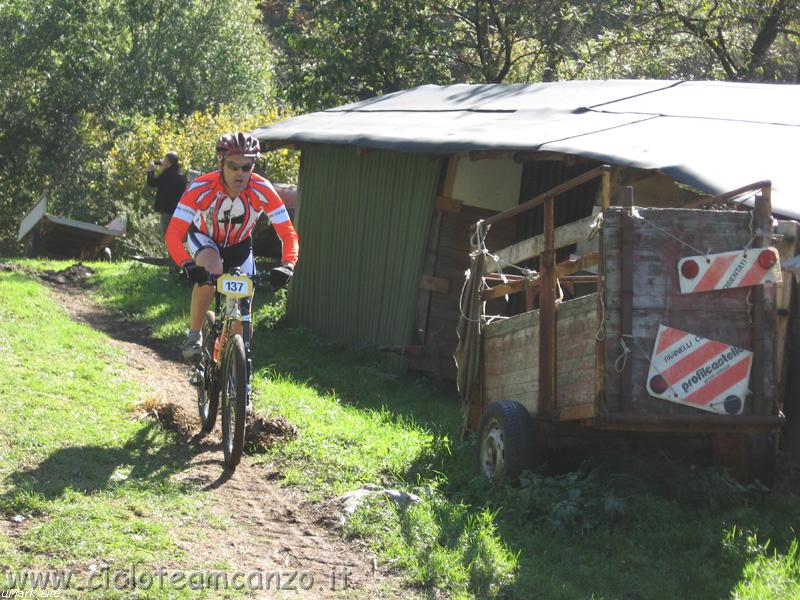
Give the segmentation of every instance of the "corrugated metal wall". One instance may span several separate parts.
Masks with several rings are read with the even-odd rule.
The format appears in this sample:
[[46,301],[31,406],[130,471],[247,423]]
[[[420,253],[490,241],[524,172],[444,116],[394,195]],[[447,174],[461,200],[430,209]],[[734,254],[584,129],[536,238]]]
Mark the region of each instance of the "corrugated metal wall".
[[300,241],[300,258],[287,309],[287,320],[294,325],[303,325],[330,337],[381,345],[403,345],[410,342],[422,257],[443,162],[425,155],[375,151],[359,154],[351,147],[310,147],[303,150],[299,186],[300,197],[296,220]]

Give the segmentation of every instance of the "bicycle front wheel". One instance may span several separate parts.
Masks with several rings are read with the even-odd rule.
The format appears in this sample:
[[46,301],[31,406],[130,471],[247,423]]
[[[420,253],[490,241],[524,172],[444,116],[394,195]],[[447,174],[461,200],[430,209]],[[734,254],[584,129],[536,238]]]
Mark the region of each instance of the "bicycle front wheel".
[[239,334],[235,334],[229,340],[226,346],[223,361],[223,378],[221,382],[222,392],[222,426],[224,459],[227,466],[234,469],[239,463],[243,452],[246,418],[247,386],[246,358],[243,340]]
[[197,392],[198,409],[201,426],[201,433],[205,434],[213,430],[216,421],[219,404],[220,390],[216,370],[216,365],[213,355],[216,338],[215,329],[215,315],[213,311],[208,311],[204,320],[202,328],[202,354],[199,365],[202,375],[202,379],[199,384]]

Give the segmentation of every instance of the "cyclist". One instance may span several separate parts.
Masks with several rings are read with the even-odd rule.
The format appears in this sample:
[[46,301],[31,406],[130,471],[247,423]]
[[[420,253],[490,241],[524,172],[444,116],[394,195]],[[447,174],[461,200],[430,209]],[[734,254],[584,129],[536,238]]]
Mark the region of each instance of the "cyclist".
[[[282,243],[282,257],[280,265],[269,271],[269,282],[275,290],[286,285],[292,277],[294,267],[298,259],[299,247],[298,237],[283,202],[269,181],[257,174],[252,173],[255,161],[260,155],[259,140],[248,134],[240,132],[222,135],[215,146],[219,170],[207,173],[192,181],[178,203],[165,234],[165,241],[171,257],[194,284],[191,301],[189,330],[182,350],[183,358],[190,362],[198,360],[202,353],[201,329],[204,317],[211,304],[214,288],[208,284],[209,274],[218,275],[237,265],[243,272],[251,276],[255,273],[251,233],[260,216],[265,212]],[[184,247],[184,239],[187,243],[188,253]]]

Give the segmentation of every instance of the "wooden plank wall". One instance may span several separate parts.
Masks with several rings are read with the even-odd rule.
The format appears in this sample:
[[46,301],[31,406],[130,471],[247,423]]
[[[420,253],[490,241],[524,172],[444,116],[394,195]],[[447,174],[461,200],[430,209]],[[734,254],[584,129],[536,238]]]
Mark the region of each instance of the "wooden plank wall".
[[[539,310],[517,315],[485,326],[483,342],[483,379],[484,405],[503,399],[521,402],[534,416],[538,411]],[[560,413],[575,407],[594,404],[595,379],[595,336],[597,329],[597,293],[558,304],[556,335],[557,356],[556,367],[556,406]]]
[[563,419],[574,407],[582,406],[593,407],[595,403],[596,336],[599,325],[597,316],[598,296],[594,293],[559,304],[557,310],[556,408]]
[[[679,239],[704,252],[714,253],[743,249],[751,238],[750,213],[742,211],[708,211],[681,209],[637,209],[648,222],[634,219],[632,227],[633,252],[632,283],[632,340],[627,366],[632,369],[631,411],[638,414],[697,414],[699,410],[649,396],[645,388],[649,365],[659,323],[714,340],[748,349],[755,347],[748,313],[747,288],[684,295],[680,293],[677,266],[679,258],[699,254],[673,238]],[[621,259],[622,211],[613,207],[606,212],[603,231],[604,265],[606,290],[605,307],[605,366],[606,396],[609,412],[621,411],[620,396],[622,380],[614,365],[622,352],[620,341],[622,298]],[[775,285],[766,285],[765,304],[766,324],[764,329],[765,365],[773,365],[775,325]],[[765,371],[768,407],[774,407],[774,373],[769,367]],[[752,414],[753,400],[748,398],[743,414]]]
[[539,379],[538,375],[539,337],[539,310],[520,314],[485,326],[483,333],[482,358],[483,397],[484,407],[498,400],[511,400],[523,404],[532,415],[538,413],[538,401]]
[[[430,292],[425,336],[426,342],[438,348],[439,366],[442,378],[451,381],[455,381],[457,372],[452,356],[457,344],[456,330],[460,314],[459,307],[460,294],[465,280],[464,274],[470,263],[469,254],[470,226],[480,219],[485,219],[497,212],[463,205],[457,205],[455,209],[439,210],[439,234],[436,249],[435,264],[432,275],[449,283],[446,293]],[[491,227],[486,241],[490,251],[501,249],[512,244],[515,240],[516,224],[514,218]],[[487,314],[505,314],[505,301],[500,300],[490,303]],[[411,367],[430,372],[436,365],[428,358],[424,361],[411,361]]]

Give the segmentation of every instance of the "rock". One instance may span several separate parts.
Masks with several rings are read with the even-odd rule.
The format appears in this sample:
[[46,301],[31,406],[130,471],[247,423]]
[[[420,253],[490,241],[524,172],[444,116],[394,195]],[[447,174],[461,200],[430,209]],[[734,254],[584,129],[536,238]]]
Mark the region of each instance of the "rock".
[[406,507],[410,505],[419,503],[421,500],[417,495],[394,489],[388,489],[372,484],[365,484],[361,488],[347,492],[335,499],[335,503],[339,505],[340,512],[338,520],[340,526],[344,525],[348,517],[352,515],[369,496],[383,495],[399,506]]

